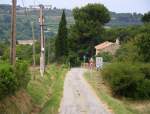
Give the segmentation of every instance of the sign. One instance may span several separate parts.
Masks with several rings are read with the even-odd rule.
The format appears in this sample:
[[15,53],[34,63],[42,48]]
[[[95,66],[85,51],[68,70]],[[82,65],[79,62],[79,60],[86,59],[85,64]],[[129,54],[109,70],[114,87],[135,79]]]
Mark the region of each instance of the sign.
[[101,57],[96,57],[96,67],[97,69],[102,68],[103,64],[103,58]]
[[86,56],[84,54],[83,58],[85,62],[86,59]]

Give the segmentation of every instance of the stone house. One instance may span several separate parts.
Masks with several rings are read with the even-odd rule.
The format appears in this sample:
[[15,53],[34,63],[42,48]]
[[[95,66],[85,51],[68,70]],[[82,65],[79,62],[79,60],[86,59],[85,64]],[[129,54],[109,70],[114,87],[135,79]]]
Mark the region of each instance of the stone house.
[[112,54],[113,56],[116,52],[118,48],[119,50],[120,45],[119,41],[117,38],[115,43],[113,42],[106,41],[102,43],[95,46],[96,51],[96,55],[98,55],[100,53],[104,52],[108,52]]
[[[22,45],[33,45],[33,41],[33,40],[17,40],[17,44]],[[37,40],[34,41],[35,43]]]

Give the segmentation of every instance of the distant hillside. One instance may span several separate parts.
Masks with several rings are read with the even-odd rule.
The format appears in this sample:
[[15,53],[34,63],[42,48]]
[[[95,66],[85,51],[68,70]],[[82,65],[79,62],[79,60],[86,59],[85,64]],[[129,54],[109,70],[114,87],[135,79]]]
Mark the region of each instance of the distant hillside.
[[110,12],[111,18],[111,20],[107,25],[111,27],[114,26],[122,26],[137,25],[142,24],[141,20],[142,16],[142,14],[132,13],[134,14],[128,13],[120,13]]
[[[39,13],[37,9],[29,8],[26,11],[26,8],[18,6],[17,7],[17,39],[31,39],[32,35],[31,30],[31,21],[34,21],[35,33],[36,38],[40,37],[39,36],[40,30],[38,21]],[[107,24],[107,26],[112,27],[120,26],[137,25],[142,24],[141,22],[141,18],[142,16],[143,15],[134,13],[135,14],[127,13],[120,13],[110,12],[111,17],[111,21]],[[46,37],[49,37],[57,33],[58,27],[62,12],[62,9],[52,8],[54,9],[46,9],[44,10],[45,20],[45,26],[46,24],[45,31]],[[10,27],[11,17],[10,13],[11,9],[11,6],[6,4],[0,4],[0,39],[8,39],[10,36]],[[66,9],[66,14],[68,25],[74,24],[74,20],[72,15],[72,11],[68,9]]]

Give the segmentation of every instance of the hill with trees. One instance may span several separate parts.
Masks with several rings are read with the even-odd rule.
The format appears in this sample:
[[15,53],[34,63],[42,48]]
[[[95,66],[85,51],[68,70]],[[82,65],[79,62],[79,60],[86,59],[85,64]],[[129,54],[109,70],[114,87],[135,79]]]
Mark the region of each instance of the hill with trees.
[[[40,30],[38,20],[38,13],[37,9],[31,8],[26,8],[19,6],[17,6],[17,39],[31,39],[32,35],[31,30],[31,21],[34,21],[35,33],[36,38],[40,37],[39,36],[39,32]],[[132,13],[134,14],[128,13],[120,13],[110,12],[111,20],[106,25],[106,26],[111,27],[122,27],[132,25],[138,25],[142,24],[141,20],[142,16],[142,14]],[[58,30],[59,24],[63,10],[64,9],[59,9],[55,7],[54,8],[46,9],[44,10],[45,20],[45,26],[46,24],[45,31],[46,37],[52,36],[56,34]],[[8,40],[10,36],[11,16],[11,12],[10,14],[11,8],[11,6],[6,4],[1,4],[0,7],[0,30],[1,34],[0,35],[0,39],[6,39]],[[68,27],[73,24],[75,24],[72,10],[66,9],[65,10]]]

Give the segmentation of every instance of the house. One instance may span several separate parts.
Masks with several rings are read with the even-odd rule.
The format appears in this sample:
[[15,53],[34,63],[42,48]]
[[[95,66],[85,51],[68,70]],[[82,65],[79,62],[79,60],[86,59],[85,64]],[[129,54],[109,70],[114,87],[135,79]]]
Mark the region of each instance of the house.
[[[17,40],[17,44],[22,45],[33,45],[33,40]],[[36,43],[36,40],[35,41]]]
[[117,38],[115,43],[107,41],[104,42],[95,46],[96,51],[96,55],[98,55],[100,53],[104,52],[108,52],[112,54],[113,56],[116,52],[118,48],[119,50],[120,45],[119,41]]

